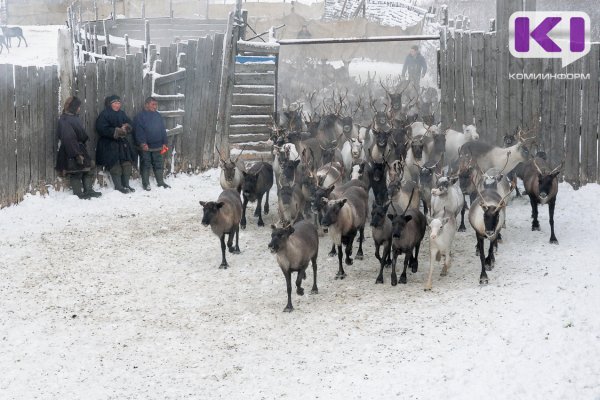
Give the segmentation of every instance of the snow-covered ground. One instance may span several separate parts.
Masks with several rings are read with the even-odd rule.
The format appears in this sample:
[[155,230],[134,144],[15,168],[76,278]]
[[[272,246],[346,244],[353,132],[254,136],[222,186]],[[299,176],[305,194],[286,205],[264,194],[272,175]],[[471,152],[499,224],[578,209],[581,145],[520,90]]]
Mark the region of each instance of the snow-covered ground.
[[58,30],[62,26],[54,25],[49,25],[45,26],[22,26],[24,36],[28,44],[27,48],[22,40],[20,47],[17,47],[19,40],[12,37],[12,46],[8,51],[4,48],[0,56],[0,63],[5,63],[28,66],[31,65],[44,66],[57,64],[57,46]]
[[[488,286],[478,286],[479,262],[475,255],[473,229],[457,234],[454,262],[448,276],[441,278],[436,266],[432,292],[422,291],[428,265],[428,241],[423,244],[418,273],[409,273],[408,284],[391,287],[388,269],[384,285],[376,285],[377,265],[369,232],[365,248],[366,259],[346,268],[349,277],[341,281],[334,279],[338,259],[328,258],[329,238],[321,238],[319,258],[318,295],[293,296],[294,313],[282,313],[286,301],[285,280],[267,246],[271,229],[258,227],[250,209],[247,230],[240,233],[241,255],[227,257],[232,268],[219,270],[220,248],[217,239],[200,223],[202,210],[197,201],[215,199],[220,191],[217,171],[212,170],[200,176],[170,178],[171,190],[137,191],[126,196],[106,188],[102,198],[84,202],[67,193],[52,192],[48,197],[28,196],[23,203],[0,211],[0,399],[161,399],[174,398],[275,399],[382,399],[386,398],[437,399],[600,399],[600,284],[598,240],[600,185],[588,185],[577,191],[561,183],[556,212],[557,247],[549,244],[548,207],[541,208],[541,232],[530,232],[529,201],[516,198],[509,207],[507,227]],[[271,210],[276,211],[274,190],[271,197]],[[311,272],[303,286],[312,286]]]

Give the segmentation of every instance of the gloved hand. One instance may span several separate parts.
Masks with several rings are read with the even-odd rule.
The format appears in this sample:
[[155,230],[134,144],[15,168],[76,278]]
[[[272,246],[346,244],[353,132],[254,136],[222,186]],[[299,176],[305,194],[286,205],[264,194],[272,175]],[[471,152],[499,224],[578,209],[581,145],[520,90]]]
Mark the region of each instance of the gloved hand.
[[121,128],[125,130],[126,133],[131,133],[133,129],[130,124],[126,123],[124,124],[123,124]]
[[168,152],[169,149],[167,145],[163,145],[161,150],[160,153],[162,155]]
[[76,162],[79,166],[83,166],[84,164],[84,159],[83,155],[77,155],[76,158]]
[[140,146],[143,152],[144,151],[148,151],[149,149],[148,145],[145,143]]
[[116,139],[125,137],[127,134],[127,132],[122,128],[116,127],[114,133],[114,138]]

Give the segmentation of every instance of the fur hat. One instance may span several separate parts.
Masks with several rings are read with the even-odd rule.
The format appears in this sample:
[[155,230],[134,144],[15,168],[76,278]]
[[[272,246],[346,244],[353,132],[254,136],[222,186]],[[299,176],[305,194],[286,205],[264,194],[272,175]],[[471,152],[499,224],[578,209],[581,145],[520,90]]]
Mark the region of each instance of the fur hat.
[[105,98],[105,107],[109,107],[112,103],[117,102],[121,102],[121,98],[117,95],[112,95]]
[[73,114],[73,115],[77,113],[78,110],[82,103],[80,99],[75,96],[70,96],[65,102],[63,110],[63,113]]

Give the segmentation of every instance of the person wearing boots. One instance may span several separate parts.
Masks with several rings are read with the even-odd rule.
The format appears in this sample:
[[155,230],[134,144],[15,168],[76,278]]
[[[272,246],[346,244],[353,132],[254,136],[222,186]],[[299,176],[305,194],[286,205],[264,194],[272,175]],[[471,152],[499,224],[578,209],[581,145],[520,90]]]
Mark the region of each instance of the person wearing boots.
[[133,133],[132,122],[123,110],[121,110],[121,100],[119,96],[115,95],[110,95],[105,100],[105,108],[99,115],[96,121],[96,130],[99,136],[96,152],[96,161],[97,165],[103,166],[110,172],[115,189],[123,193],[127,193],[136,191],[130,185],[130,179],[132,172],[132,164],[136,162],[137,153],[133,144]]
[[164,181],[164,173],[163,166],[164,160],[163,155],[168,152],[166,130],[164,120],[157,110],[158,106],[157,100],[152,97],[148,97],[145,102],[144,110],[137,114],[134,120],[134,131],[135,139],[140,151],[141,158],[140,173],[144,190],[150,191],[149,176],[152,167],[157,182],[157,186],[165,188],[171,188]]
[[73,96],[68,98],[64,105],[63,111],[58,121],[58,137],[60,141],[60,145],[57,157],[56,170],[67,175],[69,178],[73,193],[81,199],[88,199],[101,196],[101,193],[94,191],[92,187],[93,183],[93,162],[89,156],[86,147],[86,143],[89,138],[78,116],[80,110],[81,102],[78,98]]

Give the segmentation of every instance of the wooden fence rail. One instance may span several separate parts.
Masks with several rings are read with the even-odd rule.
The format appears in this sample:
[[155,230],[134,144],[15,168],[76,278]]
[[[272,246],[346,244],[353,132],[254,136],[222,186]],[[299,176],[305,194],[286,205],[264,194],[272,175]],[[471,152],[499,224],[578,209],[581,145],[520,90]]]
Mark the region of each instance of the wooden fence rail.
[[[504,135],[514,133],[519,126],[535,137],[539,147],[548,153],[550,164],[557,165],[564,159],[563,179],[576,188],[590,182],[600,182],[598,155],[599,114],[600,44],[593,44],[590,53],[563,69],[560,59],[517,59],[500,49],[496,32],[476,32],[445,28],[441,31],[440,53],[442,128],[460,128],[464,124],[475,124],[482,140],[501,146]],[[501,65],[508,66],[503,75]]]

